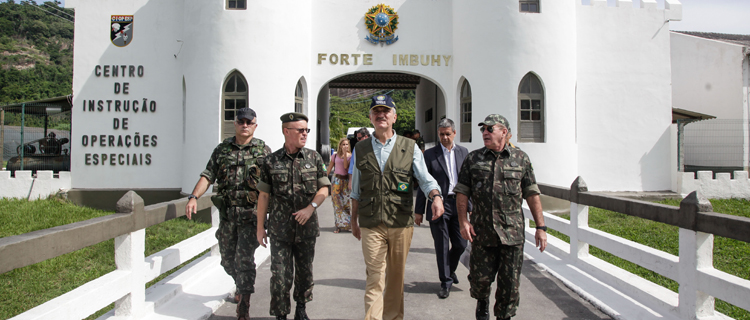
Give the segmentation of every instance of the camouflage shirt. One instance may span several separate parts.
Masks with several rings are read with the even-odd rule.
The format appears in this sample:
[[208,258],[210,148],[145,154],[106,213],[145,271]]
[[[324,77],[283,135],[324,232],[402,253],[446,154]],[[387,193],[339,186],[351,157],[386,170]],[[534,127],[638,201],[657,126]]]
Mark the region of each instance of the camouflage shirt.
[[476,233],[475,241],[482,246],[517,245],[524,242],[524,219],[521,208],[523,199],[540,193],[528,154],[517,148],[507,147],[498,153],[484,147],[470,153],[466,158],[459,173],[458,182],[453,191],[464,194],[471,198],[473,205],[473,212],[471,216],[471,222]]
[[321,156],[314,150],[303,148],[295,154],[289,155],[283,147],[265,158],[260,165],[261,170],[260,181],[258,185],[258,190],[269,193],[270,197],[269,202],[268,235],[277,241],[292,242],[298,242],[305,238],[315,237],[319,236],[319,225],[316,211],[304,225],[300,225],[292,214],[310,205],[319,189],[331,185],[326,173],[326,168]]
[[[211,184],[218,181],[218,188],[217,192],[223,196],[228,207],[234,206],[255,207],[257,203],[257,185],[260,176],[260,172],[257,161],[270,154],[270,148],[260,139],[254,138],[246,145],[237,145],[234,137],[226,139],[215,148],[207,165],[201,176],[207,178]],[[253,214],[251,219],[256,219]]]

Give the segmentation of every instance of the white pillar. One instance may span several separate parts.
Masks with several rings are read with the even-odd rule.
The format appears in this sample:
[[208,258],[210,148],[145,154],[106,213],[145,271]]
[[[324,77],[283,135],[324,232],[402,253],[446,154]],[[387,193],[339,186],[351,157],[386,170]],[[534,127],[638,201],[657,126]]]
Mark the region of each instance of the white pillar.
[[572,260],[576,261],[579,259],[588,257],[589,253],[589,244],[580,240],[579,234],[580,228],[588,227],[588,206],[583,205],[571,202],[570,207],[570,255]]
[[699,290],[697,284],[698,270],[703,269],[713,268],[713,234],[710,234],[679,228],[679,309],[682,319],[701,319],[714,316],[714,298]]
[[130,293],[119,300],[115,301],[115,315],[128,317],[139,318],[145,313],[145,263],[145,228],[131,233],[116,237],[115,240],[115,262],[118,270],[131,271],[131,280],[129,283],[129,289]]

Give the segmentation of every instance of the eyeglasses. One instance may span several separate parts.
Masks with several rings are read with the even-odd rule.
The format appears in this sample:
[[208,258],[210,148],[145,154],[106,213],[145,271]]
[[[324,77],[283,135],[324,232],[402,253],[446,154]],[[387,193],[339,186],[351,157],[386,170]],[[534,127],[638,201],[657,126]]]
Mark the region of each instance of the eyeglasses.
[[368,136],[360,135],[358,137],[357,135],[357,140],[360,141],[364,140],[364,139],[368,138]]
[[312,130],[308,128],[286,128],[292,130],[296,130],[297,132],[301,134],[304,133],[308,133]]
[[483,134],[485,131],[485,130],[489,132],[489,133],[493,133],[495,129],[495,127],[493,126],[483,126],[479,128],[481,129],[480,130]]
[[254,123],[249,120],[236,120],[236,123],[239,125],[245,125],[249,126],[257,124],[255,123]]

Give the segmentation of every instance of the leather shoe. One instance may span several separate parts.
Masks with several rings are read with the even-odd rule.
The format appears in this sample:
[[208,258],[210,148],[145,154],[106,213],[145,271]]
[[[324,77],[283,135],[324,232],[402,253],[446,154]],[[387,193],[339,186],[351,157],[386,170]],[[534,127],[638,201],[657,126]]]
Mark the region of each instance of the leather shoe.
[[438,295],[439,298],[442,299],[448,298],[450,294],[450,289],[448,288],[441,288],[437,295]]
[[454,272],[451,276],[452,279],[454,284],[458,284],[459,282],[459,280],[456,274]]
[[287,315],[277,315],[276,318],[276,320],[287,320]]
[[497,317],[496,319],[499,320],[510,320],[511,318],[512,317],[504,318]]
[[295,320],[310,320],[306,313],[306,309],[305,304],[299,303],[297,303],[296,308],[294,319]]
[[478,320],[489,320],[489,299],[478,299],[477,301],[476,314],[475,312],[476,318]]

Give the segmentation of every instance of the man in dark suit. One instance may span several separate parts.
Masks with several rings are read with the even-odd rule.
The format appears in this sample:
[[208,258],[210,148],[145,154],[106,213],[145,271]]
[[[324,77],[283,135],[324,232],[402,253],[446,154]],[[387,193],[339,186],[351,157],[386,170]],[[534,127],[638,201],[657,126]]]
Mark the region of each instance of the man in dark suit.
[[[430,226],[435,248],[441,289],[438,293],[439,298],[444,299],[449,296],[452,285],[459,282],[455,274],[461,256],[467,245],[467,241],[461,237],[459,221],[456,206],[456,196],[453,189],[458,180],[458,173],[468,152],[466,148],[453,143],[456,134],[454,122],[444,117],[438,124],[438,133],[441,143],[425,151],[424,156],[428,171],[438,183],[442,191],[444,210],[443,216],[433,221],[431,205],[426,205],[427,200],[423,194],[417,192],[417,200],[415,208],[415,223],[421,225],[426,206],[427,221],[430,221]],[[469,203],[469,212],[471,212],[471,204]]]

